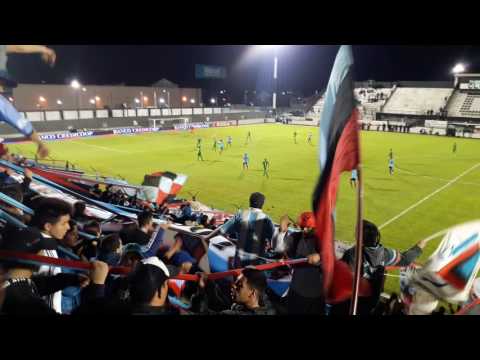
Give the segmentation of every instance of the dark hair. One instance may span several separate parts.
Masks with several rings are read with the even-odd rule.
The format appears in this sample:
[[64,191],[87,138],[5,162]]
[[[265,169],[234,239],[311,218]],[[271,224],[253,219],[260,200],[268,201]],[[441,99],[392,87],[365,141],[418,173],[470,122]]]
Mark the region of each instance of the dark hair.
[[33,215],[31,223],[39,229],[43,231],[45,224],[49,223],[52,224],[56,224],[60,219],[60,217],[67,215],[72,215],[72,209],[71,205],[64,201],[60,199],[54,198],[43,198],[36,203],[35,214]]
[[140,228],[144,226],[150,222],[151,220],[152,222],[153,217],[152,213],[149,211],[145,211],[138,215],[138,223]]
[[380,242],[381,236],[379,231],[376,225],[371,222],[367,220],[363,220],[363,240],[364,246],[369,247],[373,247],[377,246]]
[[85,202],[81,201],[79,201],[75,203],[73,207],[74,209],[74,217],[84,216],[84,212],[86,208],[86,206]]
[[86,229],[98,228],[100,231],[101,227],[100,222],[93,220],[84,225],[83,229],[87,232],[89,231]]
[[246,268],[242,270],[242,273],[246,279],[250,287],[251,287],[256,290],[259,294],[258,293],[259,298],[261,298],[267,287],[267,282],[266,277],[263,271],[250,267],[246,267]]
[[102,239],[99,249],[101,253],[112,253],[116,251],[121,246],[121,242],[119,236],[119,235],[114,233],[107,236]]
[[207,225],[208,227],[208,216],[206,215],[202,215],[200,218],[200,224],[206,227]]
[[130,301],[135,305],[146,304],[150,302],[154,296],[156,292],[160,290],[168,278],[162,270],[156,266],[148,264],[139,263],[129,278]]
[[250,206],[251,207],[260,209],[263,207],[265,200],[265,196],[262,194],[258,192],[254,192],[256,193],[252,193],[249,200]]

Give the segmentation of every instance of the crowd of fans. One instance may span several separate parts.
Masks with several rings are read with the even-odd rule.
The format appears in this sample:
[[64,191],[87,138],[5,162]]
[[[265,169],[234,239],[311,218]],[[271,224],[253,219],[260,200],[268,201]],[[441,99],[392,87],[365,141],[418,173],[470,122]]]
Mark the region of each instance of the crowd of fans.
[[[278,229],[263,209],[265,196],[258,192],[251,195],[249,208],[240,211],[223,225],[215,228],[204,215],[196,216],[186,203],[179,216],[170,214],[167,207],[161,218],[170,222],[156,226],[154,219],[158,216],[148,209],[139,214],[136,221],[125,219],[117,230],[111,230],[98,220],[85,214],[85,202],[76,202],[73,207],[61,199],[40,197],[29,189],[32,174],[27,170],[22,184],[12,178],[9,170],[0,173],[0,191],[33,208],[34,214],[28,216],[16,208],[1,201],[1,210],[18,219],[25,227],[5,222],[1,230],[0,250],[39,255],[57,259],[81,261],[90,263],[90,269],[84,271],[40,263],[1,258],[2,282],[0,293],[0,314],[31,315],[136,314],[166,315],[199,314],[254,315],[291,314],[348,315],[349,302],[328,304],[323,293],[321,259],[317,251],[314,214],[303,213],[295,225],[288,216],[282,217]],[[358,312],[362,314],[400,315],[406,312],[400,295],[392,294],[388,299],[382,296],[386,265],[406,266],[414,262],[421,254],[426,243],[421,242],[404,252],[384,247],[380,241],[380,233],[376,225],[365,220],[362,277],[372,285],[372,295],[360,298]],[[173,221],[212,230],[198,239],[207,254],[209,240],[220,234],[236,243],[235,255],[227,261],[230,269],[243,269],[238,276],[209,281],[207,272],[202,272],[198,255],[185,246],[183,234],[177,232],[171,245],[153,241],[158,226],[167,231]],[[282,266],[267,273],[254,267],[268,260],[291,259],[307,258],[307,262],[298,266]],[[287,296],[279,296],[269,288],[267,278],[279,278],[291,274],[291,280]],[[171,279],[180,274],[199,274],[198,281],[187,281],[180,293],[175,293],[169,285]],[[350,248],[340,259],[353,269],[355,248]],[[128,268],[128,273],[115,273],[111,271],[115,267]],[[448,313],[445,307],[432,312],[439,315]]]

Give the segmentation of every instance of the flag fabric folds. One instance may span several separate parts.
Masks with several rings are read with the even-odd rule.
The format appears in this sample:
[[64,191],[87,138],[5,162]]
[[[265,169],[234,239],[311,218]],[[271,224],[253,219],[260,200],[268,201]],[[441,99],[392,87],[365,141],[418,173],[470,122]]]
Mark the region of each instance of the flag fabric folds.
[[318,240],[318,250],[322,260],[324,290],[327,300],[331,303],[347,300],[351,295],[353,276],[350,269],[335,258],[334,242],[335,224],[334,214],[338,187],[340,176],[343,171],[350,171],[357,168],[360,160],[359,149],[359,114],[354,96],[353,58],[351,46],[341,46],[336,58],[325,95],[324,107],[321,118],[320,127],[319,156],[321,173],[313,197],[313,207],[316,218],[316,233]]
[[412,285],[427,291],[439,299],[455,303],[468,301],[476,277],[480,268],[480,221],[473,221],[475,222],[466,223],[455,227],[446,234],[438,248],[430,257],[425,266],[414,274],[412,278]]

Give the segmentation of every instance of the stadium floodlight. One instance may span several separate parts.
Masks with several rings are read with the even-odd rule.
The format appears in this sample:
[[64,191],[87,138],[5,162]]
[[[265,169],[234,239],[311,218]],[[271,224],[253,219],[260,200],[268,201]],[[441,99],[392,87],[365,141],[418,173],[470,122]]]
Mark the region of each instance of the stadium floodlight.
[[39,99],[40,102],[44,102],[47,100],[42,96],[40,96]]
[[146,103],[148,101],[148,97],[146,96],[144,96],[143,99]]
[[182,102],[186,102],[187,101],[187,97],[185,96],[182,97]]
[[95,96],[95,100],[98,101],[102,100],[101,99],[99,96]]
[[165,99],[164,98],[160,98],[159,101],[162,105],[163,104],[165,103]]
[[134,102],[138,104],[140,103],[140,100],[137,98],[136,99],[135,97]]
[[87,90],[84,86],[82,89],[82,92],[86,92]]
[[74,79],[76,80],[72,80],[70,84],[71,87],[75,89],[79,89],[81,85],[80,84],[78,81],[79,80]]
[[90,103],[93,104],[95,104],[95,99],[91,98],[93,99],[90,99]]
[[190,99],[190,103],[193,104],[195,104],[195,99],[191,98],[193,99]]
[[64,103],[59,99],[55,102],[59,105],[62,105]]
[[459,63],[457,64],[456,64],[452,70],[452,73],[456,74],[465,72],[465,66],[463,64]]
[[215,104],[216,101],[215,98],[211,98],[210,101],[212,104]]

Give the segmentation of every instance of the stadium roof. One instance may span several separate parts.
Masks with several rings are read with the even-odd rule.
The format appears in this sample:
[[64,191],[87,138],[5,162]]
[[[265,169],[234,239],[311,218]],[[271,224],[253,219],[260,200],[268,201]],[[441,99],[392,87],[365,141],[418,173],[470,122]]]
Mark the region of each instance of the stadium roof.
[[160,80],[151,85],[154,87],[167,88],[176,88],[180,87],[176,84],[164,78]]

